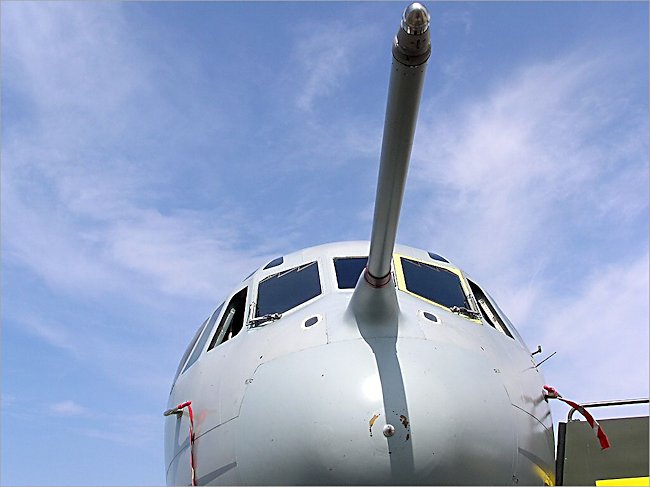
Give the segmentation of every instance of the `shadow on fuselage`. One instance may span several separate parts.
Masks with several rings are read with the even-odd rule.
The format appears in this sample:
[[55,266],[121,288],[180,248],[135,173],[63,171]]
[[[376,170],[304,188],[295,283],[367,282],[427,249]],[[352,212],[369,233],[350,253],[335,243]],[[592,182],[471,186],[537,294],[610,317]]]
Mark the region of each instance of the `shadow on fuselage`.
[[410,424],[410,417],[402,370],[397,352],[397,344],[400,316],[399,306],[393,281],[382,289],[373,289],[365,282],[362,274],[350,303],[348,311],[356,325],[362,338],[370,348],[374,356],[380,383],[385,416],[380,423],[384,425],[377,433],[386,437],[390,465],[391,479],[393,483],[408,483],[412,480],[415,469]]

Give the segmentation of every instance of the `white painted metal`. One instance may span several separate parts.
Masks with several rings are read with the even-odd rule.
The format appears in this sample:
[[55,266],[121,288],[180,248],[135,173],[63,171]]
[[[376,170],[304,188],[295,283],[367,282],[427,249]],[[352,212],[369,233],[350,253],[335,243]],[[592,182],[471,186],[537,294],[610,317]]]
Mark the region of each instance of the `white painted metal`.
[[[315,259],[319,265],[324,293],[266,326],[243,330],[239,335],[203,355],[174,385],[168,407],[191,399],[195,413],[197,478],[201,484],[509,484],[540,485],[553,478],[553,435],[550,411],[542,396],[543,377],[535,367],[526,345],[516,335],[513,339],[485,324],[473,321],[388,286],[375,291],[395,296],[398,312],[390,318],[369,312],[360,318],[349,311],[354,290],[337,290],[333,257],[364,255],[368,250],[368,242],[348,242],[315,247],[287,255],[281,267],[258,271],[245,282],[253,289],[265,276]],[[190,483],[187,415],[166,417],[167,482],[174,485]],[[427,252],[397,244],[395,252],[426,261]],[[395,436],[386,437],[381,433],[386,423],[396,426]],[[322,319],[308,329],[303,326],[305,320],[318,314]],[[423,318],[423,310],[436,315],[438,323]],[[401,415],[408,419],[408,428],[403,426]],[[368,424],[378,414],[372,429]]]

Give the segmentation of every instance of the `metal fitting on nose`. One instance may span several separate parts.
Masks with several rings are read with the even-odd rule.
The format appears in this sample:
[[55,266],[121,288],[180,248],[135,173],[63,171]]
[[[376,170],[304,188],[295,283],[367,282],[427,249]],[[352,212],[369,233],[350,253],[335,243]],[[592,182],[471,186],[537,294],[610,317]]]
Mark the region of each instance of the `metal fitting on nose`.
[[395,428],[394,426],[390,424],[386,424],[383,429],[383,433],[385,437],[391,437],[393,436],[395,432]]

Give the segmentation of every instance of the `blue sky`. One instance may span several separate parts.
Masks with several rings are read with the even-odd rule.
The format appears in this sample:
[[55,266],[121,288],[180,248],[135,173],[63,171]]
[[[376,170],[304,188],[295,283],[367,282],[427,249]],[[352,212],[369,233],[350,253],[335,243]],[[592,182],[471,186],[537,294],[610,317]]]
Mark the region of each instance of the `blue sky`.
[[[3,2],[1,15],[2,67],[2,483],[9,485],[163,485],[163,414],[177,362],[198,325],[242,278],[275,256],[320,243],[369,237],[389,73],[390,45],[405,3],[127,3]],[[648,256],[648,3],[617,2],[431,3],[433,50],[425,86],[397,241],[444,254],[485,286],[513,321],[532,350],[541,343],[546,353],[559,352],[542,367],[547,381],[567,397],[582,401],[648,396],[649,261]],[[567,407],[554,404],[554,421],[565,420]],[[617,414],[648,414],[644,407],[625,409]]]

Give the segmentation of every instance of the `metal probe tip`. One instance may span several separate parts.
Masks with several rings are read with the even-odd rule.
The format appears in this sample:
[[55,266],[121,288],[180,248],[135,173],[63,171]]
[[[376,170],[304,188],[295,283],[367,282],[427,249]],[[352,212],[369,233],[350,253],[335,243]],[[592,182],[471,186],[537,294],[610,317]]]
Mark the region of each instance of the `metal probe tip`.
[[411,4],[404,10],[401,23],[401,27],[407,34],[420,35],[428,30],[430,22],[430,16],[428,11],[425,6],[418,2],[415,2]]

